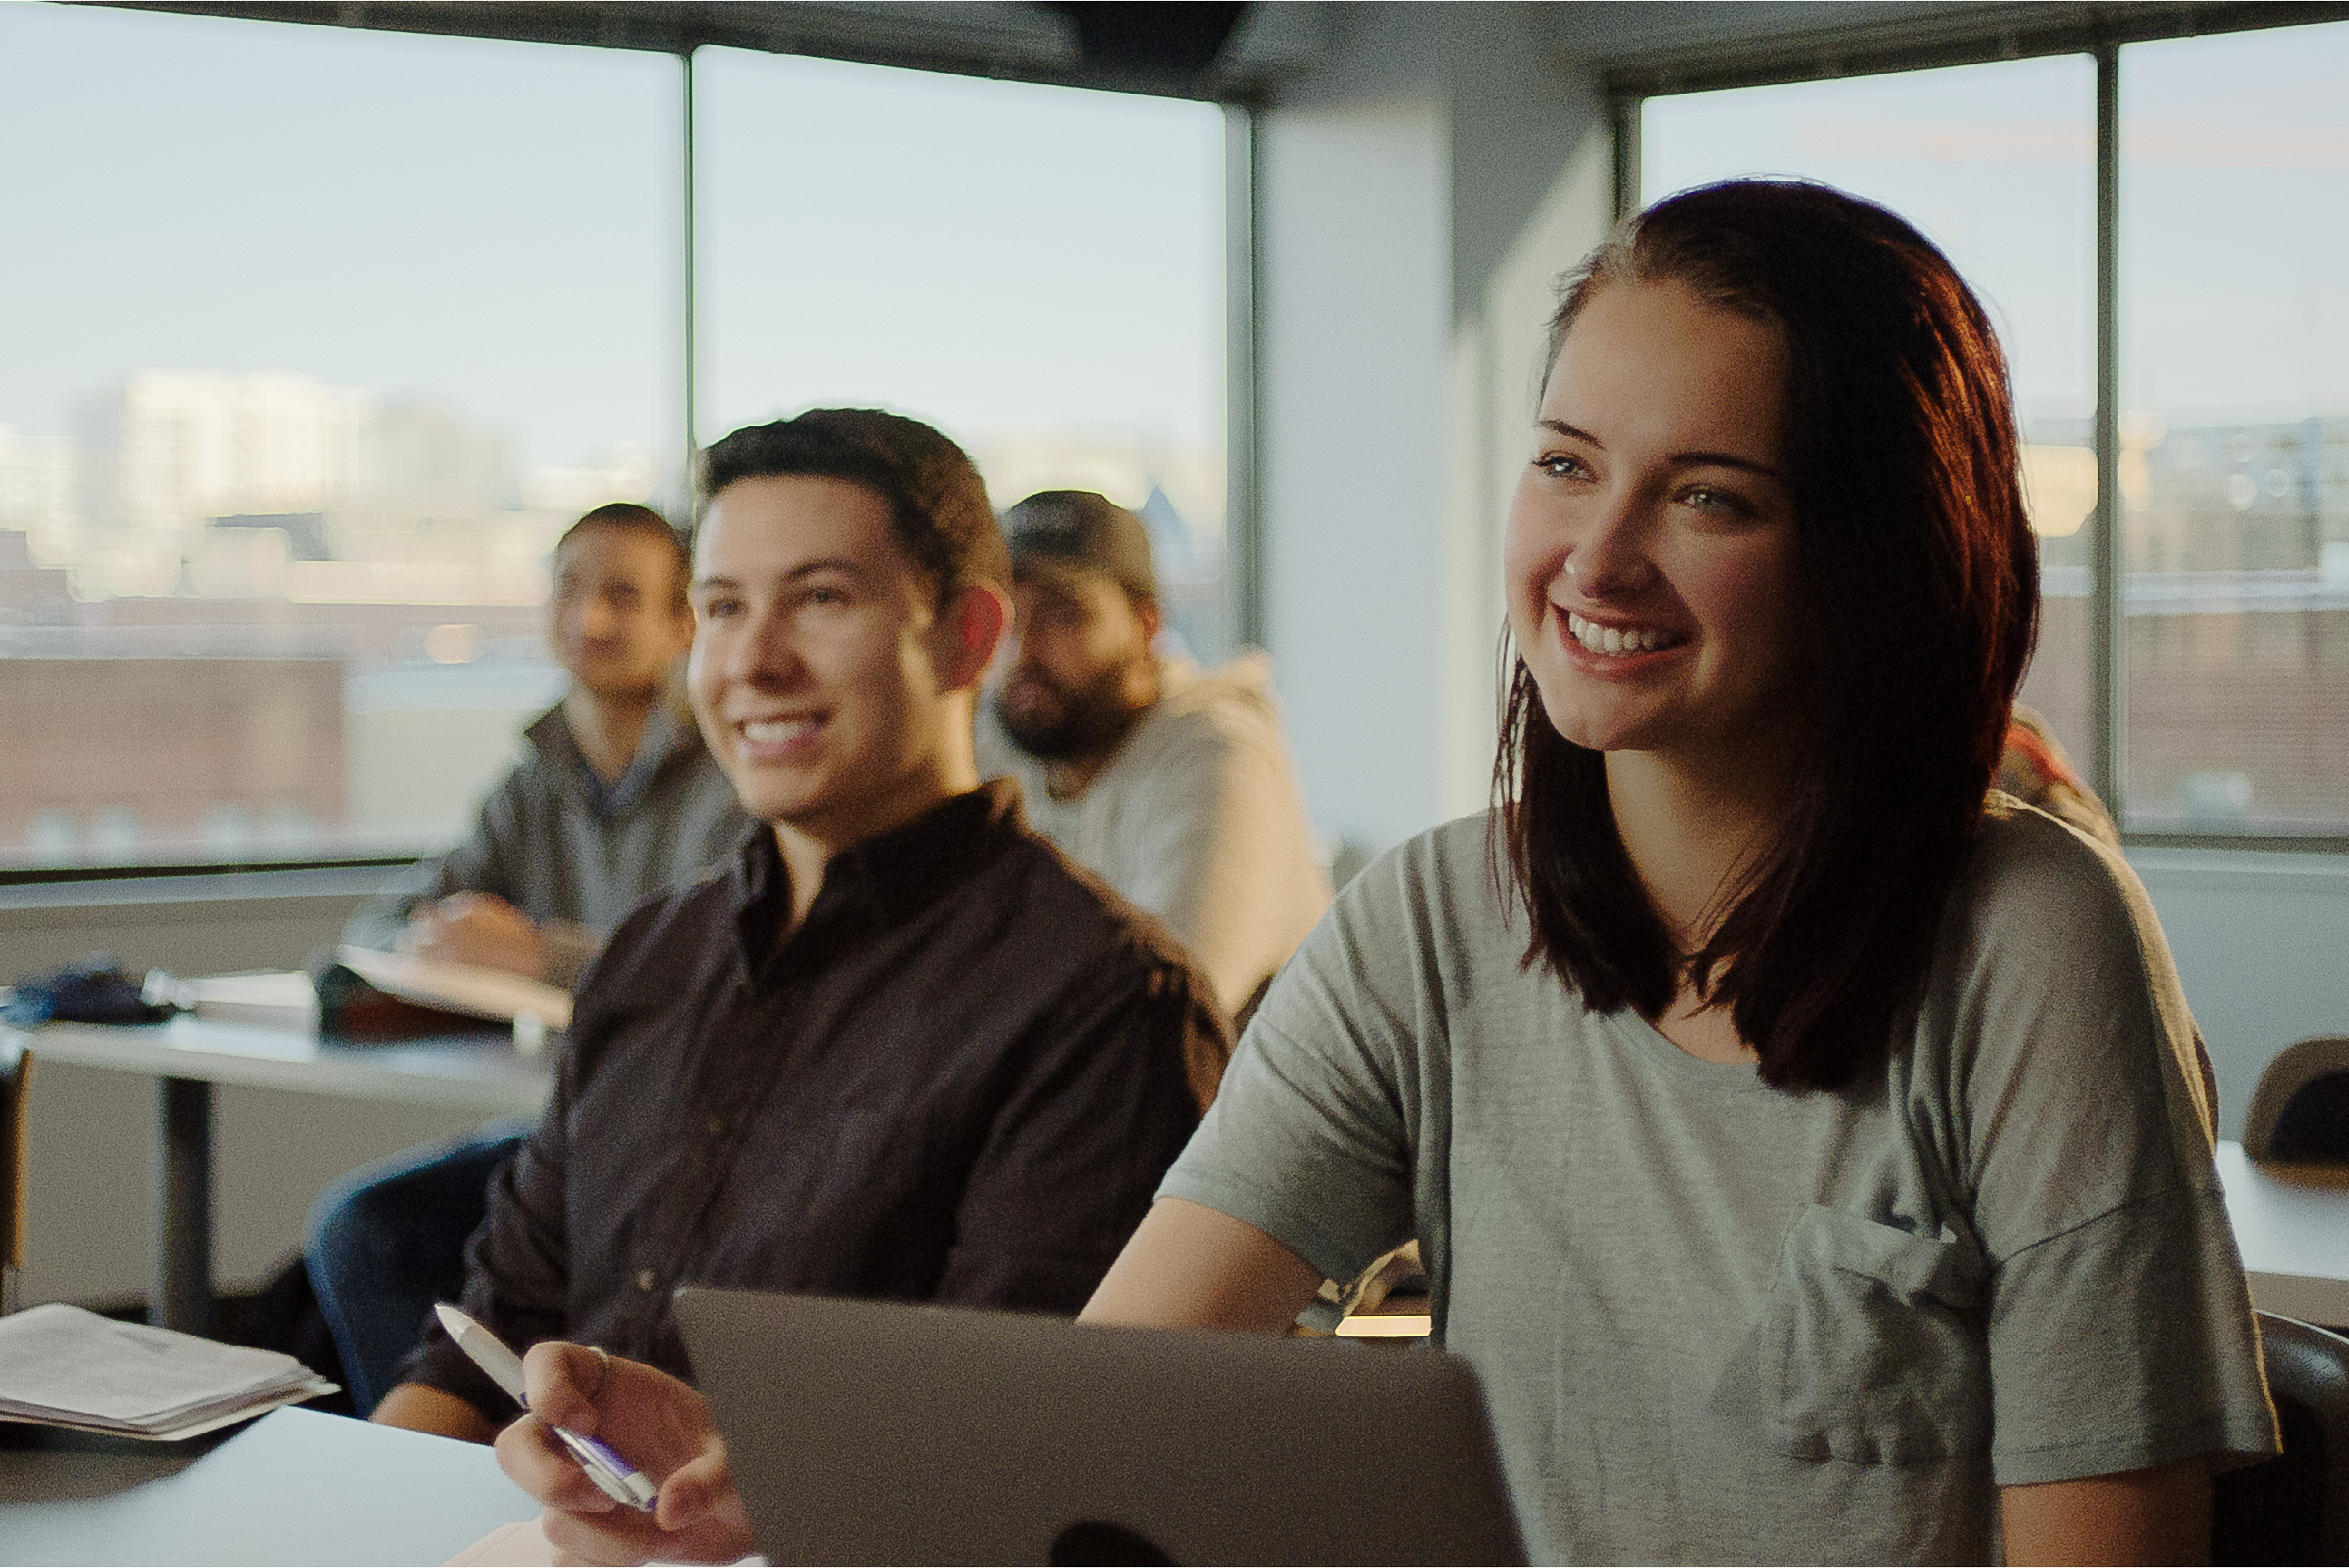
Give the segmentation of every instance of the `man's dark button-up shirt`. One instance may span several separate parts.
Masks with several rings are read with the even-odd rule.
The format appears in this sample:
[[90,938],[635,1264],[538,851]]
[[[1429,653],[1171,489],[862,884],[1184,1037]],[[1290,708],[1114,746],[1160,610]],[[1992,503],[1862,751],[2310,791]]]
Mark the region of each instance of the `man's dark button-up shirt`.
[[[1015,787],[998,782],[835,855],[803,924],[788,937],[790,882],[771,832],[754,833],[737,860],[697,885],[659,897],[629,916],[586,974],[545,1118],[492,1187],[488,1217],[471,1243],[463,1308],[514,1346],[560,1336],[689,1375],[669,1295],[685,1283],[1059,1312],[1080,1308],[1147,1209],[1162,1174],[1189,1137],[1229,1051],[1212,988],[1161,929],[1025,828]],[[457,1394],[497,1419],[513,1408],[435,1327],[405,1367],[406,1377]]]

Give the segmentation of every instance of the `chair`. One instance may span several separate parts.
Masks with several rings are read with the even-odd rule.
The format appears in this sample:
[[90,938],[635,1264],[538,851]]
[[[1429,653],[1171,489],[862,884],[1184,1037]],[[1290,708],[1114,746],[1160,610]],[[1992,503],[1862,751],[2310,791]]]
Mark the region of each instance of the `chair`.
[[2248,1155],[2256,1161],[2349,1164],[2349,1037],[2321,1037],[2300,1041],[2279,1053],[2262,1071],[2246,1115],[2242,1142]]
[[2211,1563],[2349,1563],[2349,1339],[2303,1323],[2262,1312],[2255,1314],[2262,1337],[2268,1383],[2282,1429],[2283,1450],[2279,1457],[2220,1475],[2214,1485]]
[[17,1274],[23,1266],[26,1233],[29,1091],[35,1057],[19,1037],[0,1037],[0,1314],[14,1310]]

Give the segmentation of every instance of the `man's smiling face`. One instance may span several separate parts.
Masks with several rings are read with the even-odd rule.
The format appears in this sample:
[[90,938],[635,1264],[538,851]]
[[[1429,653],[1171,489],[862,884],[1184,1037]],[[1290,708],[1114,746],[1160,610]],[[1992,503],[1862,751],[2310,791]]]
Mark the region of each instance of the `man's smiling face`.
[[783,474],[737,480],[711,500],[698,535],[692,599],[698,629],[688,676],[692,703],[705,737],[748,812],[837,848],[907,820],[938,799],[942,744],[956,714],[949,695],[957,662],[954,634],[938,614],[936,586],[916,566],[896,538],[887,504],[862,485],[829,478]]

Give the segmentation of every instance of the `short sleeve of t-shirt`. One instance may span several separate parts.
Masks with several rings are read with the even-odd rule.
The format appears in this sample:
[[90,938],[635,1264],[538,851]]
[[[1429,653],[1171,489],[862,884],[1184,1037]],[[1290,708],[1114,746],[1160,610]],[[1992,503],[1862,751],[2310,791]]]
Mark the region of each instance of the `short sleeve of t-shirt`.
[[2118,859],[2038,812],[1998,807],[1952,913],[1918,1031],[1910,1122],[1940,1141],[1985,1259],[1996,1480],[2009,1485],[2144,1468],[2200,1452],[2265,1453],[2274,1447],[2251,1308],[2211,1157],[2210,1117],[2193,1057],[2193,1026],[2165,944],[2140,884]]
[[1283,969],[1247,1030],[1201,1129],[1162,1183],[1159,1195],[1188,1200],[1241,1219],[1278,1239],[1332,1279],[1347,1279],[1414,1234],[1413,1168],[1423,1138],[1443,1132],[1425,1126],[1423,1069],[1431,1053],[1422,1050],[1426,977],[1411,972],[1422,956],[1398,947],[1392,934],[1404,882],[1383,861],[1357,877]]

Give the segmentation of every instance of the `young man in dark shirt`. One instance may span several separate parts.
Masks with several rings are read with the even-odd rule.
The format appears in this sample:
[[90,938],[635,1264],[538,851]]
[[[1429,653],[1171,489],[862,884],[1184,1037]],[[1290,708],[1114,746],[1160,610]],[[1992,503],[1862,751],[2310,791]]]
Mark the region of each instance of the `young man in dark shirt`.
[[[702,732],[749,813],[771,826],[710,878],[639,907],[587,971],[547,1116],[492,1187],[490,1215],[471,1243],[463,1308],[512,1346],[565,1336],[685,1375],[669,1293],[685,1282],[1074,1313],[1118,1253],[1196,1121],[1228,1051],[1214,994],[1169,937],[1025,828],[1013,787],[978,787],[972,739],[973,705],[1006,620],[1008,556],[978,474],[957,447],[926,425],[870,410],[821,410],[735,433],[708,452],[692,594],[698,626],[688,681]],[[514,1408],[436,1329],[374,1416],[377,1420],[486,1441]]]

